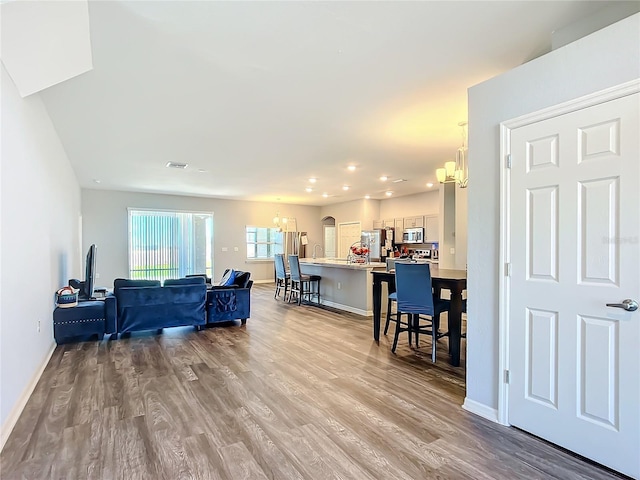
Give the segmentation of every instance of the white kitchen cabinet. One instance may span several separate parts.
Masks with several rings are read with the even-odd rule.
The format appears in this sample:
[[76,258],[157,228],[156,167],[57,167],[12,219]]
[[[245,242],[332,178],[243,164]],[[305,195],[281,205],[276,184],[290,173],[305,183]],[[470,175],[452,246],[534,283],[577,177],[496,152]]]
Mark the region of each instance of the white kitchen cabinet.
[[425,228],[425,243],[432,243],[439,242],[439,223],[437,214],[434,216],[424,216]]
[[395,226],[395,219],[391,218],[392,219],[386,219],[382,220],[383,224],[382,227],[385,228],[394,228]]
[[394,224],[394,229],[397,235],[399,234],[401,239],[401,235],[404,229],[404,222],[403,218],[396,218]]
[[424,227],[424,217],[422,216],[414,216],[410,217],[406,217],[403,219],[403,223],[404,229]]

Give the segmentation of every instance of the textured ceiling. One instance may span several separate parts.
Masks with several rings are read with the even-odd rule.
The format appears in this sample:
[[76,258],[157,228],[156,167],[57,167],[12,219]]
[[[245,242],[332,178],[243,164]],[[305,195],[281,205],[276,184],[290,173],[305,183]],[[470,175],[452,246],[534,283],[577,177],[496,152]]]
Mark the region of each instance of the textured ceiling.
[[[550,50],[552,32],[600,9],[608,2],[583,1],[533,2],[253,2],[92,1],[89,10],[94,70],[43,91],[42,96],[83,187],[322,205],[370,196],[381,199],[388,188],[397,196],[427,191],[426,182],[435,182],[435,169],[453,156],[461,141],[460,121],[466,120],[467,88]],[[168,161],[189,163],[185,171],[165,168]],[[309,177],[319,178],[311,193],[304,192]],[[346,170],[348,163],[359,167],[353,173]],[[387,183],[379,181],[381,174],[391,177]],[[402,177],[406,182],[390,183]]]

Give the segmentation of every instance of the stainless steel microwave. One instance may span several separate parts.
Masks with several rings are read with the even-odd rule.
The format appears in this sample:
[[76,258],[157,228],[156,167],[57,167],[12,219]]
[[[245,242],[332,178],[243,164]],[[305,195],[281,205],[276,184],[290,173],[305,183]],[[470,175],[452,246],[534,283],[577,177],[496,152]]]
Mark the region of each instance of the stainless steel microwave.
[[411,228],[404,230],[403,235],[403,243],[424,243],[424,228],[420,227],[421,228]]

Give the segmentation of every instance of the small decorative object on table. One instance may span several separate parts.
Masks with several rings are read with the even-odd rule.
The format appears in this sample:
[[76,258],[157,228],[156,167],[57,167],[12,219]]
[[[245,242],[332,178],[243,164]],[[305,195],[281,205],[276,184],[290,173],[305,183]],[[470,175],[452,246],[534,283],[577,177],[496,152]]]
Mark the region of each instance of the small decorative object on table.
[[60,289],[56,292],[56,303],[59,308],[69,308],[77,306],[78,302],[78,292],[80,291],[69,286],[67,286]]
[[349,260],[353,263],[360,263],[365,264],[369,263],[369,252],[370,252],[369,248],[365,246],[360,242],[356,242],[350,247],[350,251]]

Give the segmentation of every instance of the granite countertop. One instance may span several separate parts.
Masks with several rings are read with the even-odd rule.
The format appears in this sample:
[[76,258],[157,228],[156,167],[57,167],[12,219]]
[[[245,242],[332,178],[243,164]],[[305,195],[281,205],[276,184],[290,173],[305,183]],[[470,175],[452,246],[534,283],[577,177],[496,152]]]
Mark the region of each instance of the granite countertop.
[[382,262],[371,262],[367,264],[355,263],[348,263],[345,259],[323,258],[303,258],[299,260],[302,266],[302,264],[317,266],[337,268],[341,268],[365,270],[371,269],[386,268],[386,263]]

